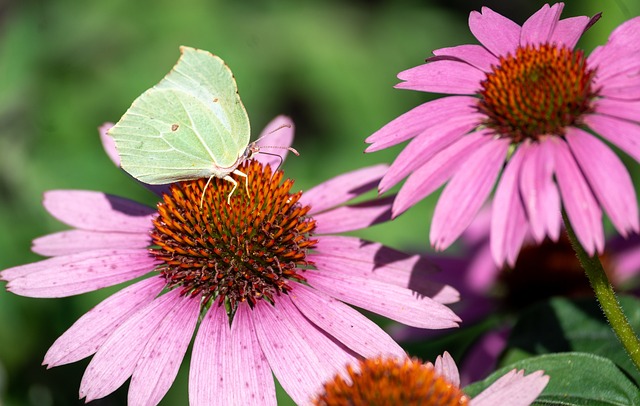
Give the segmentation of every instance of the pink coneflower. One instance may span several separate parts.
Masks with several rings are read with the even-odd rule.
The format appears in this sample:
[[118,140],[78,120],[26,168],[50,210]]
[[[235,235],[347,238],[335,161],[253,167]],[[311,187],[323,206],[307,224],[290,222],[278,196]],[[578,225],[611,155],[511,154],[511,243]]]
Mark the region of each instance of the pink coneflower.
[[500,405],[519,406],[528,406],[539,396],[549,381],[549,377],[544,375],[542,371],[537,371],[525,376],[523,371],[512,370],[497,380],[482,392],[472,399],[460,389],[460,381],[457,367],[451,356],[446,351],[442,356],[438,356],[435,365],[428,363],[424,364],[416,359],[399,359],[380,357],[362,360],[356,366],[352,365],[347,366],[348,380],[339,375],[325,384],[323,391],[313,400],[316,406],[369,405],[453,405],[490,406]]
[[[465,384],[483,379],[495,369],[499,358],[506,346],[513,322],[513,316],[536,304],[554,297],[593,298],[594,294],[564,230],[556,242],[546,239],[541,243],[536,243],[528,236],[514,267],[497,266],[492,258],[489,244],[491,214],[489,210],[483,209],[461,236],[456,255],[444,254],[428,258],[446,272],[435,273],[432,278],[443,284],[451,284],[459,290],[462,299],[451,307],[463,320],[461,327],[469,327],[491,318],[491,329],[487,331],[469,347],[461,364],[461,381]],[[640,270],[640,236],[636,235],[626,238],[617,235],[607,240],[605,249],[600,259],[609,279],[617,290],[629,292],[637,289]],[[431,339],[439,332],[416,329],[402,325],[394,325],[389,334],[400,343],[414,342]]]
[[588,57],[574,48],[581,35],[600,16],[559,19],[564,4],[544,5],[521,26],[487,8],[470,14],[469,27],[482,45],[466,45],[436,50],[427,63],[400,73],[398,88],[455,95],[428,102],[400,116],[369,137],[367,152],[379,150],[413,138],[391,166],[378,187],[382,193],[407,177],[392,207],[393,215],[397,216],[448,181],[436,206],[429,238],[436,249],[445,249],[464,231],[487,198],[503,169],[494,195],[491,238],[492,256],[497,263],[514,263],[525,235],[530,232],[538,243],[548,236],[555,241],[560,233],[562,203],[582,245],[590,255],[603,250],[604,239],[601,216],[603,208],[620,234],[638,230],[638,211],[633,184],[622,162],[606,144],[591,133],[597,133],[639,161],[640,147],[636,140],[640,135],[640,34],[640,17],[625,22],[612,33],[606,45],[596,48]]
[[[30,297],[61,297],[83,293],[129,281],[137,280],[86,313],[52,345],[43,362],[49,367],[70,363],[94,354],[80,384],[80,396],[88,401],[106,396],[130,378],[129,405],[157,404],[170,388],[197,326],[190,367],[189,398],[191,405],[276,404],[272,372],[296,403],[307,404],[314,393],[346,363],[375,355],[404,356],[404,351],[382,330],[343,301],[410,325],[436,329],[456,326],[459,319],[443,304],[457,301],[458,293],[448,286],[430,282],[423,271],[428,266],[421,257],[405,255],[381,245],[334,234],[366,227],[389,218],[390,201],[380,200],[344,205],[348,201],[373,188],[387,168],[376,165],[339,176],[304,192],[290,193],[293,182],[256,159],[241,166],[248,177],[249,193],[239,187],[227,205],[229,182],[218,182],[205,189],[204,205],[199,207],[205,180],[174,183],[154,210],[128,200],[98,192],[82,191],[52,191],[45,193],[44,206],[54,217],[74,228],[34,240],[34,251],[52,258],[0,272],[11,292]],[[267,133],[290,120],[279,117],[266,128]],[[273,133],[275,137],[292,139],[292,128]]]

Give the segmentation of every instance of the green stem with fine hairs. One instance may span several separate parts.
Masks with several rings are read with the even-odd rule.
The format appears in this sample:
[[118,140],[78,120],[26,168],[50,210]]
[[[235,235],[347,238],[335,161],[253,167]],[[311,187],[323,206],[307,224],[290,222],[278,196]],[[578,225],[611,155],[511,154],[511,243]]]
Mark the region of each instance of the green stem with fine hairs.
[[588,278],[603,311],[612,329],[622,344],[625,350],[638,370],[640,370],[640,341],[635,333],[623,311],[599,259],[598,255],[589,256],[578,240],[564,209],[563,208],[562,214],[566,230],[572,246]]

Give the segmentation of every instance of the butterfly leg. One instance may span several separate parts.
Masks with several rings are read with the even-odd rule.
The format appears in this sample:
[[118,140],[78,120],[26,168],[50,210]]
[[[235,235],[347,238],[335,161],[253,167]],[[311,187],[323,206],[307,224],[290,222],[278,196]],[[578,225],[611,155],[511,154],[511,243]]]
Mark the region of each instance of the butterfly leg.
[[232,189],[228,195],[227,200],[228,205],[230,205],[230,199],[233,194],[237,188],[238,182],[229,175],[226,175],[223,179],[232,183],[233,185]]
[[244,173],[237,169],[233,171],[233,173],[239,176],[244,177],[245,183],[245,189],[247,193],[247,196],[249,196],[248,183],[248,176]]

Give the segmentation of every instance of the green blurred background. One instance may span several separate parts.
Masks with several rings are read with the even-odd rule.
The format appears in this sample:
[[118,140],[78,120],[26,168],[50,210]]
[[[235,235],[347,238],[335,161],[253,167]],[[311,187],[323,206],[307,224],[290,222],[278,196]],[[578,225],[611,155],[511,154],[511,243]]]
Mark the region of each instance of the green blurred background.
[[[28,249],[33,238],[66,228],[46,214],[41,206],[42,192],[52,189],[89,189],[120,195],[153,205],[156,198],[112,165],[99,143],[97,127],[105,121],[117,121],[136,96],[159,81],[177,61],[179,44],[208,50],[222,57],[235,73],[241,96],[251,119],[254,138],[275,115],[288,114],[296,124],[295,146],[302,156],[289,158],[284,167],[287,176],[296,179],[296,186],[303,190],[339,173],[382,162],[390,162],[401,148],[364,155],[364,138],[396,116],[429,99],[429,95],[392,89],[399,71],[422,63],[433,49],[473,42],[467,26],[468,13],[486,5],[520,23],[545,1],[436,1],[252,1],[160,0],[151,2],[126,0],[96,1],[3,1],[0,8],[0,270],[40,259]],[[15,296],[1,289],[0,294],[0,405],[76,405],[80,379],[88,360],[46,371],[40,364],[49,345],[81,315],[116,289],[63,299],[32,299]],[[429,220],[435,199],[431,197],[393,222],[359,234],[406,250],[426,250]],[[582,0],[567,3],[563,17],[604,12],[603,19],[584,36],[580,45],[587,50],[605,42],[613,27],[640,13],[640,4],[633,0],[608,1]],[[187,362],[184,363],[176,383],[162,403],[166,405],[187,404]],[[125,405],[126,387],[93,405]]]

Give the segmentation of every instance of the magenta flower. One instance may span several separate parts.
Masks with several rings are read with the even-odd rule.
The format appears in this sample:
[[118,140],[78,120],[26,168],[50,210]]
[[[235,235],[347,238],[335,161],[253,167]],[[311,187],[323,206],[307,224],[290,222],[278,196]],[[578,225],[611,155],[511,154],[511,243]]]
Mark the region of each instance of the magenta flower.
[[492,406],[496,405],[527,406],[534,402],[547,385],[549,377],[544,375],[542,371],[537,371],[525,376],[523,371],[512,370],[500,378],[471,400],[460,388],[460,379],[455,361],[446,351],[442,356],[437,357],[435,364],[429,363],[423,364],[418,359],[380,357],[362,360],[355,366],[351,365],[347,366],[347,380],[338,374],[332,381],[327,382],[313,403],[318,406],[379,404],[384,405],[451,405]]
[[590,255],[603,250],[602,208],[622,235],[639,229],[635,191],[629,175],[621,161],[594,132],[617,146],[635,159],[640,161],[640,145],[636,141],[640,136],[640,34],[640,17],[625,22],[612,33],[606,45],[596,48],[588,57],[574,48],[581,35],[600,16],[559,19],[564,4],[544,5],[521,26],[487,8],[469,15],[470,30],[482,45],[464,45],[436,50],[427,63],[400,73],[398,88],[455,95],[428,102],[393,120],[368,138],[367,152],[380,150],[412,138],[380,182],[379,189],[384,192],[407,177],[393,205],[393,215],[397,216],[448,181],[436,205],[429,239],[436,249],[445,250],[467,227],[489,195],[499,177],[493,201],[491,244],[493,258],[498,263],[514,263],[525,236],[529,231],[538,243],[548,236],[555,241],[560,233],[562,204],[581,243]]
[[[173,184],[154,210],[128,200],[98,192],[61,190],[46,192],[43,206],[56,218],[74,228],[34,240],[33,251],[53,258],[5,270],[0,275],[12,293],[34,297],[62,297],[84,293],[125,282],[133,282],[82,316],[48,351],[43,362],[49,367],[70,363],[93,355],[80,384],[80,396],[88,401],[106,396],[130,378],[129,405],[157,404],[171,386],[191,339],[195,333],[189,380],[189,400],[191,405],[276,404],[273,374],[296,402],[304,405],[344,364],[375,355],[406,356],[403,350],[381,329],[343,301],[412,326],[437,329],[457,326],[458,318],[445,304],[458,301],[458,293],[449,286],[429,282],[422,271],[429,266],[421,257],[405,255],[381,245],[335,234],[365,227],[389,218],[390,200],[344,204],[374,186],[387,168],[378,165],[341,175],[303,193],[289,193],[294,181],[284,180],[282,171],[272,172],[271,166],[253,159],[241,168],[248,176],[249,194],[239,187],[228,205],[229,182],[217,182],[206,189],[203,209],[199,208],[205,180]],[[270,145],[290,145],[293,128],[277,131],[267,138]],[[265,129],[265,133],[291,121],[280,116]],[[268,163],[275,157],[259,156]]]

